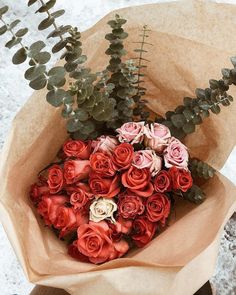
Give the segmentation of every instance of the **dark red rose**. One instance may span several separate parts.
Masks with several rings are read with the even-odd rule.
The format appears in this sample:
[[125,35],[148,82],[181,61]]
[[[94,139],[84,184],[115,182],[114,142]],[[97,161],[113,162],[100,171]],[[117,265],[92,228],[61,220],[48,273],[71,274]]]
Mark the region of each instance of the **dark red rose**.
[[176,190],[180,190],[184,192],[185,192],[192,187],[193,181],[191,174],[189,171],[183,169],[179,169],[173,166],[169,169],[169,173],[171,176],[173,189]]
[[171,191],[171,177],[167,170],[162,170],[155,176],[154,181],[154,188],[157,192],[161,192],[161,193],[169,191]]
[[113,152],[113,155],[112,160],[118,170],[128,169],[130,166],[133,160],[134,153],[134,149],[132,145],[128,143],[122,143],[116,147]]
[[91,173],[89,181],[89,185],[93,194],[100,197],[112,198],[117,195],[120,191],[119,179],[118,175],[112,178],[103,178],[99,175],[92,173]]
[[133,230],[131,234],[131,236],[133,240],[137,247],[143,247],[151,241],[155,233],[157,228],[157,224],[150,221],[145,216],[141,216],[134,220],[133,225]]
[[90,161],[86,160],[69,160],[64,163],[64,177],[66,181],[67,184],[72,184],[80,180],[88,178],[88,176],[91,170],[90,163]]
[[133,219],[137,217],[137,215],[141,215],[144,212],[145,208],[141,197],[134,195],[130,195],[124,194],[120,196],[119,195],[118,207],[118,211],[120,216],[127,219]]
[[114,164],[113,164],[111,156],[107,154],[100,152],[96,152],[90,156],[90,161],[92,170],[96,173],[101,175],[102,176],[114,176],[116,171]]
[[43,196],[41,201],[39,203],[37,209],[38,213],[42,216],[46,224],[47,225],[53,225],[58,215],[58,209],[64,205],[68,200],[69,199],[65,196],[59,195],[53,195],[51,196]]
[[64,182],[63,172],[62,168],[58,165],[53,165],[53,166],[49,168],[48,173],[48,179],[47,181],[49,188],[51,194],[55,194],[62,190]]
[[41,200],[42,196],[45,195],[49,194],[49,187],[47,183],[43,183],[45,184],[34,184],[31,186],[30,193],[30,198],[32,202],[37,203]]
[[73,140],[69,139],[69,140],[65,142],[63,146],[63,150],[66,156],[69,157],[74,157],[78,158],[82,160],[88,160],[90,156],[91,152],[91,144],[90,142],[86,142],[79,140]]
[[89,262],[89,261],[88,257],[79,252],[77,245],[77,240],[75,241],[71,244],[68,247],[68,255],[69,255],[73,258],[79,261],[84,262]]
[[137,195],[141,196],[142,197],[147,197],[153,194],[153,186],[151,182],[151,176],[150,172],[148,168],[140,169],[137,168],[133,166],[131,166],[128,170],[123,173],[122,176],[121,181],[122,179],[122,184],[132,192]]
[[170,213],[170,201],[166,195],[161,193],[156,193],[148,198],[146,203],[147,217],[151,222],[155,222],[160,221],[164,227],[166,220]]

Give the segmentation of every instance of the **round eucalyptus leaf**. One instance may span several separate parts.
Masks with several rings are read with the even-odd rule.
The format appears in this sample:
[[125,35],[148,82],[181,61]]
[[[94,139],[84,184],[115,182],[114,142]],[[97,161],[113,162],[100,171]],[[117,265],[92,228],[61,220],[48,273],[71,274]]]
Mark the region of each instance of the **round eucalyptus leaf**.
[[202,123],[203,121],[202,122],[202,117],[199,115],[195,115],[192,120],[193,124],[198,125]]
[[183,112],[184,117],[188,120],[192,120],[192,119],[194,115],[194,114],[191,110],[186,108]]
[[110,45],[110,49],[114,51],[119,51],[123,49],[124,47],[122,43],[118,43],[116,44],[112,44]]
[[58,89],[56,90],[52,90],[48,92],[46,98],[49,103],[53,106],[55,107],[59,107],[63,102],[65,98],[69,95],[68,92],[67,92],[63,89]]
[[87,122],[86,120],[86,124],[85,122],[83,128],[82,127],[80,131],[82,134],[86,134],[88,135],[95,131],[95,125],[93,121],[89,120]]
[[66,40],[62,40],[60,41],[53,46],[52,51],[54,53],[56,53],[60,51],[64,48],[65,48],[66,44],[67,46],[67,42]]
[[75,71],[78,66],[76,62],[69,62],[65,63],[64,67],[67,72],[69,73]]
[[47,77],[46,79],[45,75],[41,74],[43,75],[38,76],[36,79],[32,80],[29,84],[29,86],[35,90],[39,90],[44,88],[46,86],[47,82]]
[[175,114],[171,116],[171,120],[174,126],[178,128],[182,128],[186,122],[186,119],[184,115],[182,114]]
[[0,8],[0,17],[2,17],[2,15],[6,13],[9,9],[9,7],[8,6],[4,6]]
[[89,115],[88,115],[87,111],[83,110],[85,109],[80,108],[75,111],[76,115],[76,116],[80,121],[84,121],[88,120]]
[[218,81],[213,79],[209,80],[209,82],[211,89],[218,89],[219,85]]
[[29,0],[28,2],[28,6],[30,6],[37,2],[39,0]]
[[55,5],[56,1],[57,0],[49,0],[46,4],[42,5],[36,12],[37,12],[41,13],[46,12],[49,10]]
[[21,21],[18,19],[16,20],[14,20],[11,24],[10,22],[9,29],[10,30],[11,30],[17,26]]
[[77,93],[77,103],[80,104],[84,102],[87,96],[87,90],[85,89],[80,89]]
[[46,52],[39,52],[38,54],[34,55],[34,59],[40,64],[45,64],[49,61],[51,57],[50,53],[49,53],[45,51]]
[[66,10],[63,9],[56,11],[52,13],[51,14],[52,17],[57,18],[63,15],[64,15],[65,11]]
[[25,73],[25,79],[30,80],[30,81],[36,79],[36,78],[44,73],[45,73],[46,69],[46,66],[44,65],[38,65],[36,66],[30,67]]
[[229,106],[230,105],[230,101],[227,99],[226,99],[222,101],[222,105],[225,106]]
[[113,35],[115,34],[109,33],[105,35],[105,39],[111,41],[112,41],[117,39],[117,36]]
[[27,54],[25,49],[24,48],[20,48],[14,55],[12,59],[13,64],[20,64],[24,62],[27,58]]
[[187,134],[193,133],[195,130],[195,125],[191,122],[186,122],[188,123],[184,124],[183,129],[183,131]]
[[6,25],[5,25],[1,27],[0,28],[0,35],[2,35],[8,30]]
[[205,99],[205,90],[200,88],[197,88],[195,91],[195,93],[197,97],[197,98],[201,99]]
[[82,55],[77,59],[75,60],[76,64],[80,64],[84,63],[87,59],[87,56],[86,55]]
[[18,38],[14,37],[12,39],[5,44],[5,48],[6,47],[10,49],[15,46],[19,44],[22,40],[22,38]]
[[22,37],[26,34],[28,33],[28,28],[24,28],[19,30],[14,34],[18,37]]
[[38,41],[34,42],[29,48],[30,53],[31,51],[35,53],[37,53],[41,51],[46,45],[43,41]]
[[210,108],[213,113],[215,114],[219,114],[220,113],[220,109],[219,105],[214,104],[211,108]]
[[82,130],[84,127],[84,125],[76,118],[71,118],[73,119],[69,119],[67,122],[67,130],[72,133],[78,131],[78,130]]
[[66,73],[64,67],[60,66],[56,66],[49,70],[48,75],[51,76],[58,76],[62,78],[64,77]]
[[38,30],[44,30],[50,27],[54,22],[54,18],[52,17],[49,18],[49,17],[45,19],[38,25]]

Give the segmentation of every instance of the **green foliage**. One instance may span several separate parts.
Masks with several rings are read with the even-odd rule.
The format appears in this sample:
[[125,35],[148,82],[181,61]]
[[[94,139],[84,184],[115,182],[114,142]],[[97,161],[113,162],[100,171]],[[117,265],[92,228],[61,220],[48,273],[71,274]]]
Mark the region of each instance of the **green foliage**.
[[206,163],[198,159],[194,158],[193,158],[189,160],[189,170],[190,170],[193,177],[197,177],[201,178],[208,179],[213,177],[216,171],[215,170],[215,169]]
[[149,116],[149,112],[145,112],[144,107],[146,103],[145,100],[141,100],[142,96],[144,96],[146,92],[146,88],[141,85],[146,81],[144,80],[145,76],[145,75],[143,71],[147,67],[147,63],[151,61],[143,57],[148,52],[145,48],[145,46],[151,46],[153,45],[145,40],[149,37],[147,33],[151,31],[145,26],[147,25],[143,26],[141,34],[140,33],[141,40],[139,41],[133,42],[140,45],[141,46],[135,49],[134,48],[134,52],[138,53],[138,57],[133,58],[137,60],[137,69],[138,67],[137,76],[137,81],[134,83],[136,87],[137,91],[136,95],[133,97],[136,104],[136,106],[134,110],[134,114],[136,117],[137,115],[139,120],[146,120]]
[[194,184],[193,185],[187,192],[183,193],[183,197],[187,200],[196,204],[198,204],[202,203],[205,199],[205,194],[201,189],[200,187]]
[[222,69],[223,78],[219,80],[214,80],[212,78],[209,82],[209,88],[203,89],[197,88],[195,92],[196,98],[185,97],[183,101],[183,105],[178,106],[175,110],[171,112],[167,112],[165,117],[157,120],[170,128],[172,135],[178,138],[182,139],[188,134],[192,133],[196,130],[196,126],[202,123],[205,118],[209,117],[210,113],[219,114],[221,110],[221,106],[229,106],[233,100],[233,97],[227,93],[230,84],[236,85],[236,70]]

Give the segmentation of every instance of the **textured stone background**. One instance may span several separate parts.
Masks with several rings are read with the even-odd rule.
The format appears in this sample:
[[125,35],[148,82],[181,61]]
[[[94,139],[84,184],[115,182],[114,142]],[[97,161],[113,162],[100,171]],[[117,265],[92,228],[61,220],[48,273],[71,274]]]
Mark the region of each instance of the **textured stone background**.
[[[5,37],[0,37],[0,77],[1,81],[0,86],[0,149],[2,146],[5,138],[10,127],[11,122],[16,113],[31,94],[32,90],[28,87],[23,77],[24,66],[15,66],[11,64],[12,51],[10,52],[4,46]],[[61,18],[60,22],[68,23],[68,15],[70,19],[69,23],[73,25],[77,25],[81,30],[85,30],[113,9],[134,5],[149,3],[165,2],[156,0],[110,0],[58,0],[57,7],[66,9],[66,16]],[[236,253],[236,217],[230,220],[225,228],[224,234],[221,241],[221,246],[215,274],[211,281],[215,286],[219,295],[236,295],[236,263],[235,259]],[[26,279],[4,231],[0,224],[0,295],[25,295],[29,293],[33,286]],[[31,33],[27,35],[27,43],[31,43],[39,39],[43,40],[46,33],[37,31],[37,25],[42,17],[34,14],[35,6],[29,10],[26,5],[27,0],[0,0],[0,7],[4,5],[9,5],[14,11],[9,19],[21,18],[26,26],[30,28]],[[222,171],[222,172],[236,184],[236,149],[235,149]],[[221,2],[230,2],[236,4],[236,0],[232,1],[218,1]]]

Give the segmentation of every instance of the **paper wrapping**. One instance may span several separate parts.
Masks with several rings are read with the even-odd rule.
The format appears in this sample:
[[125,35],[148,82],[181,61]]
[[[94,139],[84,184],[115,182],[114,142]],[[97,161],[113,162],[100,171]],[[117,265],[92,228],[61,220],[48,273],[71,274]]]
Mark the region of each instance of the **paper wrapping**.
[[[214,270],[222,228],[235,209],[236,188],[231,182],[218,173],[215,177],[202,186],[208,197],[205,202],[198,206],[179,199],[171,219],[171,224],[166,230],[143,249],[132,250],[124,257],[98,266],[91,264],[78,262],[68,256],[65,244],[56,238],[49,228],[44,227],[43,224],[29,200],[29,186],[36,181],[38,172],[52,161],[66,137],[65,123],[60,116],[60,111],[48,105],[45,99],[46,90],[42,90],[34,93],[13,121],[11,130],[2,153],[0,172],[1,185],[0,190],[0,213],[2,223],[29,280],[36,284],[61,288],[74,295],[106,294],[113,295],[125,294],[132,295],[166,295],[170,294],[181,295],[194,294],[210,277]],[[221,78],[220,70],[224,67],[232,67],[228,58],[236,53],[236,7],[232,5],[190,0],[184,1],[140,6],[118,10],[119,15],[129,20],[126,27],[130,37],[126,43],[129,57],[134,57],[134,41],[138,40],[139,29],[146,23],[151,30],[149,41],[155,46],[150,47],[147,57],[151,60],[147,69],[147,98],[151,109],[160,114],[173,109],[182,102],[183,96],[192,96],[196,87],[206,88],[210,78]],[[217,116],[212,114],[186,141],[191,154],[200,158],[217,168],[221,168],[235,144],[236,102],[229,107],[223,108],[221,114]],[[104,69],[108,62],[108,58],[104,53],[109,44],[103,37],[110,30],[106,24],[108,20],[114,17],[115,12],[112,12],[87,31],[82,34],[84,50],[88,57],[88,65],[94,71]],[[231,95],[236,94],[235,88]]]

